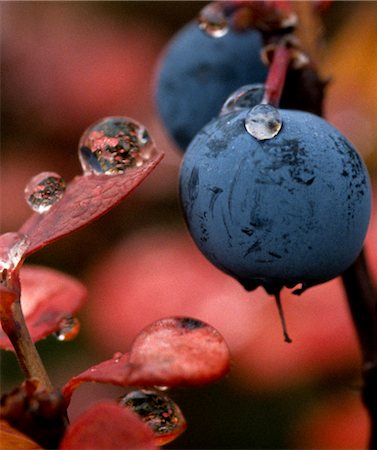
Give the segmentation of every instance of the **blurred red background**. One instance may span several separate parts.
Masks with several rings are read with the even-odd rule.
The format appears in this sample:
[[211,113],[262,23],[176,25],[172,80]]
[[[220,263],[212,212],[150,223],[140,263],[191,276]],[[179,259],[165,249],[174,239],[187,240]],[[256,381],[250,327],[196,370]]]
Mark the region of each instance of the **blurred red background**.
[[[204,4],[194,2],[3,2],[1,24],[2,53],[1,136],[1,231],[17,230],[30,213],[23,197],[23,189],[30,178],[41,171],[57,171],[68,181],[80,171],[77,155],[77,146],[81,133],[93,122],[108,115],[127,115],[146,125],[157,145],[167,154],[160,166],[123,204],[91,226],[33,255],[28,262],[47,265],[76,276],[89,287],[89,301],[80,315],[83,333],[72,343],[56,343],[52,338],[40,343],[39,348],[54,381],[60,386],[71,376],[118,351],[126,351],[137,332],[153,320],[170,315],[189,315],[211,323],[225,336],[232,353],[232,372],[227,379],[205,390],[176,392],[177,400],[188,419],[189,429],[172,447],[185,448],[359,448],[366,445],[367,420],[359,399],[360,355],[340,279],[312,288],[299,298],[283,291],[283,304],[293,344],[284,343],[276,308],[272,299],[260,289],[247,294],[237,282],[212,267],[196,249],[185,229],[177,198],[177,181],[181,156],[166,134],[154,109],[153,92],[155,73],[162,49],[172,34],[197,13]],[[324,17],[325,33],[318,63],[324,76],[331,77],[326,96],[326,115],[357,147],[366,160],[374,185],[377,172],[377,91],[375,87],[377,37],[375,23],[377,8],[375,2],[334,2]],[[88,388],[78,392],[71,411],[73,418],[85,405],[115,393],[110,387]],[[2,387],[5,391],[16,384],[20,376],[12,354],[2,352]],[[376,248],[377,236],[377,217],[375,209],[367,240],[367,254],[375,282],[377,278]]]

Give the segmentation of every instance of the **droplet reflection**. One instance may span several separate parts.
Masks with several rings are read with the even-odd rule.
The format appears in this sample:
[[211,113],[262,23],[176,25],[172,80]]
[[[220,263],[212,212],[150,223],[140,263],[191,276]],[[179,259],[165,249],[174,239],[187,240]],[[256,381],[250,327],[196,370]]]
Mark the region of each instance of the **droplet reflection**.
[[59,325],[59,329],[54,333],[55,338],[60,341],[70,341],[74,339],[78,334],[80,330],[80,323],[78,319],[72,315],[68,315],[60,321]]
[[94,124],[87,129],[82,136],[79,143],[79,157],[82,168],[85,175],[96,174],[115,175],[123,173],[129,168],[140,167],[155,154],[155,148],[151,138],[145,127],[138,123],[126,117],[107,117]]
[[244,109],[250,109],[257,105],[261,103],[265,92],[265,88],[264,84],[249,84],[241,87],[231,94],[225,102],[220,112],[220,116],[221,116]]
[[210,3],[206,6],[199,12],[198,19],[199,28],[211,37],[218,38],[222,37],[228,33],[229,29],[229,25],[224,13],[223,5],[219,2]]
[[267,104],[260,104],[253,107],[248,113],[245,119],[245,128],[249,134],[259,140],[264,140],[273,138],[278,134],[282,126],[282,120],[279,110],[272,106]]
[[0,238],[0,282],[6,284],[9,279],[12,275],[12,270],[16,268],[23,258],[25,253],[29,246],[30,242],[27,236],[21,233],[15,232],[9,232],[1,235]]
[[139,415],[142,419],[152,430],[156,436],[156,444],[160,446],[165,444],[171,441],[180,435],[186,428],[186,421],[181,411],[174,401],[170,399],[167,395],[161,393],[153,390],[135,390],[120,399],[120,404],[129,408]]
[[54,172],[42,172],[31,179],[25,188],[25,198],[30,207],[36,212],[41,214],[48,211],[53,205],[63,197],[66,187],[65,181],[63,179],[60,175]]

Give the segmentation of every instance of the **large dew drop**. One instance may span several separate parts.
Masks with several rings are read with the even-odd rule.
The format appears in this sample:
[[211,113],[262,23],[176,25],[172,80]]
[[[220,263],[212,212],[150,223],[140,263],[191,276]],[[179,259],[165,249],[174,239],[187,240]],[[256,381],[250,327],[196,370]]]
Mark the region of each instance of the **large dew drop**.
[[54,172],[42,172],[31,179],[25,188],[25,198],[30,207],[36,212],[41,214],[46,212],[58,201],[63,197],[66,187],[65,181],[63,179],[60,175]]
[[198,19],[199,28],[211,37],[218,38],[225,36],[229,32],[229,27],[228,22],[224,14],[223,4],[222,6],[220,2],[212,2],[206,6],[199,12]]
[[119,404],[129,408],[141,417],[141,418],[152,430],[156,437],[156,444],[160,446],[172,441],[182,433],[186,428],[186,421],[178,405],[166,395],[153,390],[135,390],[120,399]]
[[221,116],[244,109],[250,109],[257,105],[261,103],[265,92],[265,88],[264,84],[259,84],[255,83],[255,84],[246,85],[241,87],[231,94],[225,102],[221,110],[219,115]]
[[79,157],[84,175],[96,174],[115,175],[124,173],[127,169],[135,167],[140,167],[154,155],[156,151],[152,140],[146,128],[140,124],[126,117],[108,117],[97,122],[88,128],[81,137],[79,144]]
[[60,321],[59,325],[59,329],[54,333],[55,338],[60,341],[70,341],[76,338],[80,330],[80,323],[78,319],[74,316],[68,315]]
[[9,232],[0,236],[0,282],[6,283],[8,276],[10,276],[13,269],[15,269],[21,261],[26,251],[29,246],[29,240],[27,236],[21,233],[15,232]]
[[245,128],[249,134],[259,140],[266,140],[275,137],[279,132],[282,126],[282,119],[280,113],[277,108],[267,104],[260,104],[253,107],[246,116],[245,123]]

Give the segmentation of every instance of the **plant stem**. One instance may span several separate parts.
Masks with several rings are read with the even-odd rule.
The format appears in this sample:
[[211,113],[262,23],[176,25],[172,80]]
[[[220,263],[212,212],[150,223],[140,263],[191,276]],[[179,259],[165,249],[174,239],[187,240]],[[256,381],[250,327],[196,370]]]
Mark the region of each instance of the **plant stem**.
[[49,391],[53,391],[53,386],[48,376],[40,357],[28,331],[23,314],[19,298],[9,302],[3,301],[6,294],[1,292],[2,299],[1,300],[2,306],[0,318],[2,327],[10,340],[14,348],[20,367],[26,378],[36,378],[41,382],[41,387]]
[[272,62],[270,66],[265,84],[265,94],[262,103],[267,103],[278,108],[280,100],[285,83],[286,75],[290,61],[290,52],[284,40],[280,43],[275,48]]
[[362,372],[363,378],[363,384],[362,399],[370,417],[371,423],[370,449],[377,449],[377,293],[373,285],[368,269],[364,251],[363,250],[355,262],[342,276],[342,280],[348,299],[348,303],[358,338],[362,354],[363,362]]

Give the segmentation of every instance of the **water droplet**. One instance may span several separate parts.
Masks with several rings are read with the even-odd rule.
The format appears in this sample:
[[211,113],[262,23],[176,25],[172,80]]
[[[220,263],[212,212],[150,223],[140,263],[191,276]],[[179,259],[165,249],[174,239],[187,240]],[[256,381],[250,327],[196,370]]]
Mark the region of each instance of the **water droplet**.
[[142,419],[152,430],[156,436],[156,445],[163,445],[171,441],[181,434],[186,428],[186,421],[179,407],[174,401],[164,394],[151,390],[136,390],[127,394],[120,400],[119,404],[129,408],[139,415]]
[[15,232],[9,232],[1,235],[0,238],[0,271],[9,270],[7,271],[14,269],[19,263],[22,259],[30,243],[30,242],[27,236],[21,233]]
[[226,101],[223,106],[220,112],[220,116],[245,109],[250,109],[257,105],[261,103],[265,92],[265,88],[264,84],[249,84],[241,87],[231,94]]
[[260,104],[253,107],[248,113],[245,120],[245,128],[249,134],[259,140],[264,140],[273,138],[278,134],[282,126],[282,121],[280,113],[278,109],[268,104]]
[[140,167],[155,154],[155,149],[154,144],[146,128],[137,122],[126,117],[108,117],[97,122],[88,128],[81,137],[79,144],[79,157],[84,175],[97,174],[115,175],[123,173],[128,169],[134,167]]
[[58,201],[63,197],[66,186],[65,182],[59,174],[52,172],[42,172],[32,178],[25,188],[25,198],[30,207],[37,213],[43,213],[47,211]]
[[222,37],[228,33],[229,29],[229,25],[224,13],[224,8],[222,4],[213,2],[204,7],[199,13],[198,18],[198,25],[200,29],[210,36],[216,38]]
[[80,323],[78,319],[72,315],[68,315],[60,321],[59,325],[59,329],[54,333],[55,338],[60,341],[70,341],[74,339],[78,334],[80,330]]

